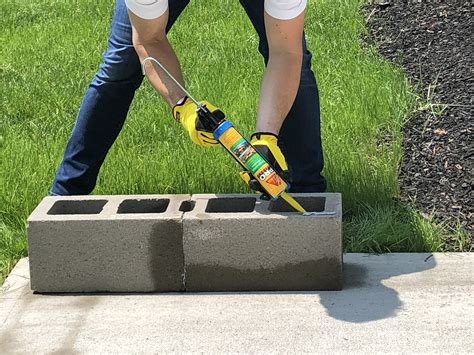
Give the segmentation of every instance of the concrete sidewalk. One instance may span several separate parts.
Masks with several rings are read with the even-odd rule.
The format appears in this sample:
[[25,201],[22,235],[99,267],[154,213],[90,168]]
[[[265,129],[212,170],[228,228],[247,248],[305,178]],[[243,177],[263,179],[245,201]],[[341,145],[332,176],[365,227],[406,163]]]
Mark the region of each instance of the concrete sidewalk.
[[384,352],[468,352],[474,349],[474,313],[473,286],[474,254],[468,253],[451,254],[394,254],[375,256],[356,254],[345,254],[345,287],[343,291],[333,292],[240,293],[84,295],[36,295],[29,290],[28,259],[20,261],[4,284],[0,299],[0,353],[128,353],[179,352]]

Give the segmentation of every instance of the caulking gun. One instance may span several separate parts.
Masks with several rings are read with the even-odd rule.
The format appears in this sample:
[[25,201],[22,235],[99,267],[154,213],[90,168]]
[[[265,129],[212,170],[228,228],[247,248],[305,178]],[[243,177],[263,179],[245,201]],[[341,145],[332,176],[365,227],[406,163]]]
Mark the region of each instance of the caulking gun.
[[214,114],[204,105],[198,102],[172,75],[159,61],[152,57],[148,57],[143,60],[142,67],[143,74],[145,74],[145,70],[144,66],[147,61],[151,61],[158,65],[175,84],[196,104],[198,116],[205,128],[212,132],[214,137],[235,160],[258,181],[261,186],[266,193],[272,200],[276,200],[280,196],[289,204],[298,211],[304,213],[305,211],[301,205],[292,197],[287,192],[290,186],[275,170],[262,154],[250,144],[250,142],[237,131],[231,122],[218,115]]

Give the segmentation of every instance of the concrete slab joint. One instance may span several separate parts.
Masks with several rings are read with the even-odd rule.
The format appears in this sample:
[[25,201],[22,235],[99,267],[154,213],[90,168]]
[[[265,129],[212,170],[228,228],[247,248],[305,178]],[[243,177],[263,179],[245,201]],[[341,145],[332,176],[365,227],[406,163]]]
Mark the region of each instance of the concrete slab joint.
[[39,292],[134,292],[201,291],[317,290],[336,290],[342,287],[341,195],[336,193],[324,194],[295,194],[296,199],[308,210],[315,213],[310,216],[304,216],[291,210],[284,201],[261,201],[254,195],[148,195],[126,196],[47,196],[28,218],[28,235],[32,289]]

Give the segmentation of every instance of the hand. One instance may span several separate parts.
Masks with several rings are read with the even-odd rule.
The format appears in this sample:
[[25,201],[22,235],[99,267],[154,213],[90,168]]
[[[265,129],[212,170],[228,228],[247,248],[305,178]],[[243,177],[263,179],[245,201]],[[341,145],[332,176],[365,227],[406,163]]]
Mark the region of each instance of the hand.
[[[288,181],[290,177],[289,175],[288,168],[285,158],[278,145],[278,136],[271,133],[257,132],[252,134],[250,142],[258,152],[264,156],[264,157],[275,170],[279,176]],[[262,198],[268,199],[269,197],[259,182],[247,171],[241,171],[240,176],[248,186],[252,189],[263,193]]]
[[[191,100],[187,96],[182,104],[178,104],[173,107],[173,116],[188,132],[191,139],[194,143],[203,147],[215,147],[220,144],[214,139],[213,134],[209,129],[205,128],[204,124],[200,120],[197,113],[197,105]],[[207,107],[212,112],[218,114],[219,118],[223,116],[223,113],[207,101],[200,102]]]

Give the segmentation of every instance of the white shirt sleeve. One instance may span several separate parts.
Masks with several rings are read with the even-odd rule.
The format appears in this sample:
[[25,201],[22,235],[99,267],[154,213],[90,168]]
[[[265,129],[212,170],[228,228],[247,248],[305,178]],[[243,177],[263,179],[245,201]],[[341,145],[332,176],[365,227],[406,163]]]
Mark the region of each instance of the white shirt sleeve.
[[283,20],[287,20],[295,18],[302,13],[305,9],[307,4],[307,0],[265,0],[264,7],[268,15],[277,19]]
[[165,13],[168,8],[168,0],[125,0],[126,6],[132,13],[141,18],[149,20],[151,19],[155,19],[161,16]]

